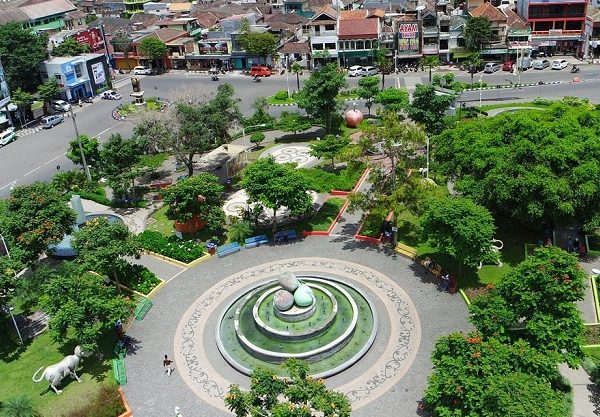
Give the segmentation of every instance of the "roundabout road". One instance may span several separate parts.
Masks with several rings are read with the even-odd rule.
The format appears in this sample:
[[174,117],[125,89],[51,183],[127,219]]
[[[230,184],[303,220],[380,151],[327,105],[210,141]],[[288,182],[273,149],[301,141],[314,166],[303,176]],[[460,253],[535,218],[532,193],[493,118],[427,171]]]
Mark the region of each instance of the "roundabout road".
[[[175,406],[180,406],[185,417],[208,416],[217,417],[231,415],[222,404],[230,382],[248,386],[248,378],[231,368],[220,355],[214,339],[218,316],[229,301],[254,282],[263,281],[283,269],[301,272],[329,273],[343,279],[361,289],[374,302],[379,320],[378,334],[372,347],[359,362],[340,374],[327,379],[328,386],[347,393],[353,404],[353,417],[389,416],[392,409],[395,416],[414,416],[431,370],[430,353],[437,338],[453,331],[468,331],[467,310],[459,295],[451,295],[441,290],[430,275],[425,275],[421,267],[406,259],[344,237],[311,237],[297,243],[248,249],[221,259],[215,257],[179,275],[162,288],[154,299],[155,304],[143,321],[134,323],[128,331],[136,346],[126,359],[128,383],[124,388],[129,403],[135,415],[149,417],[171,415]],[[176,360],[176,370],[170,377],[164,374],[162,359],[165,353]]]

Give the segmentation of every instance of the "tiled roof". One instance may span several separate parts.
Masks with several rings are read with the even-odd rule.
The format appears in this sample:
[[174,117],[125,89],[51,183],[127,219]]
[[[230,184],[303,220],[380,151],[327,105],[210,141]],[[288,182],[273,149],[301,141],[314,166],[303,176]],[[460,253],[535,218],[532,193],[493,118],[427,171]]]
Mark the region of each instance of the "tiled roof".
[[485,2],[479,6],[469,12],[472,17],[485,17],[492,22],[506,22],[507,18],[499,9],[495,7],[489,2]]
[[264,21],[270,24],[277,22],[291,24],[296,25],[306,23],[309,19],[303,16],[299,15],[295,13],[280,13],[278,12],[273,14],[264,16]]
[[285,54],[305,54],[310,52],[310,45],[306,42],[289,42],[284,44],[279,52]]
[[86,17],[87,15],[87,14],[79,10],[74,10],[76,11],[67,12],[65,16],[65,19],[69,18],[72,19],[81,19]]
[[368,15],[368,11],[364,9],[358,9],[360,10],[356,10],[348,11],[344,10],[340,12],[340,20],[354,20],[365,19]]
[[20,10],[28,16],[32,20],[76,10],[76,8],[73,4],[66,0],[47,0],[49,1],[38,2],[34,4],[27,2],[19,8]]
[[150,36],[155,37],[166,43],[175,39],[186,36],[189,34],[185,31],[178,30],[167,28],[163,28],[151,32],[136,41],[140,42],[143,39]]
[[198,24],[204,28],[209,28],[217,24],[219,20],[220,19],[211,12],[207,12],[203,11],[204,12],[196,12],[191,15],[192,17],[196,18]]
[[338,35],[340,39],[344,38],[348,39],[364,37],[369,38],[378,37],[379,19],[357,19],[355,20],[341,20],[339,23]]
[[313,16],[312,15],[311,21],[313,21],[320,16],[324,15],[329,17],[333,20],[337,20],[337,13],[335,9],[330,5],[326,5],[317,10]]
[[528,23],[518,15],[509,7],[506,7],[501,9],[506,16],[507,20],[507,25],[509,29],[516,30],[528,29],[529,27]]
[[9,9],[0,11],[0,24],[4,24],[14,22],[24,22],[29,20],[29,16],[18,8],[13,9]]

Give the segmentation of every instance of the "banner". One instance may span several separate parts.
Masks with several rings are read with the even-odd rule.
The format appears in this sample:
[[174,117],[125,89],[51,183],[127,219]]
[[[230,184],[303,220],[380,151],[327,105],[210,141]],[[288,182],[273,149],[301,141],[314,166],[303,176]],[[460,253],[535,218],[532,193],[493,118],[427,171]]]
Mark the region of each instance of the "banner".
[[104,44],[100,30],[97,28],[92,28],[83,30],[74,35],[73,37],[78,43],[83,44],[87,44],[90,48],[91,52],[96,52],[104,49]]
[[4,107],[4,106],[10,102],[10,94],[7,82],[5,76],[1,61],[0,62],[0,108]]
[[96,85],[103,84],[106,82],[106,77],[104,67],[102,62],[98,62],[96,63],[91,65],[91,69],[93,74],[94,81]]

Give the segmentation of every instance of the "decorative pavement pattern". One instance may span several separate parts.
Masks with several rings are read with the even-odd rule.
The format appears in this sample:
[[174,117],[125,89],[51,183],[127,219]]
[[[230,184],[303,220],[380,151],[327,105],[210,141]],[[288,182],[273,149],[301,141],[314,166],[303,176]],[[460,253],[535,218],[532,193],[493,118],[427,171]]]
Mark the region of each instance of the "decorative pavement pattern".
[[[241,211],[244,210],[249,206],[247,202],[248,198],[246,191],[243,189],[235,192],[226,200],[223,206],[223,210],[227,216],[241,217]],[[277,212],[278,218],[280,220],[289,215],[289,209],[286,207],[280,207]],[[274,213],[272,209],[265,209],[262,214],[267,218],[272,218]],[[315,191],[309,191],[313,204],[317,201],[318,195]],[[253,203],[249,205],[253,207],[257,204]]]
[[296,258],[276,261],[256,266],[235,274],[217,283],[196,300],[184,314],[178,326],[175,336],[175,359],[182,379],[200,399],[213,406],[222,410],[226,410],[223,400],[231,382],[213,367],[210,358],[206,357],[204,343],[216,343],[204,336],[216,334],[218,323],[207,319],[217,310],[222,311],[247,287],[256,282],[266,281],[284,270],[296,272],[329,274],[341,278],[349,284],[361,288],[367,289],[375,295],[387,314],[390,322],[389,330],[377,343],[382,347],[382,351],[359,380],[347,381],[340,386],[332,387],[347,394],[355,410],[375,400],[395,386],[410,368],[418,352],[421,338],[421,325],[417,311],[408,295],[393,281],[383,274],[365,266],[346,261],[322,258]]
[[272,148],[264,152],[261,157],[269,156],[270,155],[274,157],[276,162],[281,164],[290,162],[297,163],[300,168],[311,166],[315,164],[319,159],[310,155],[310,147],[303,145],[284,145],[286,146]]

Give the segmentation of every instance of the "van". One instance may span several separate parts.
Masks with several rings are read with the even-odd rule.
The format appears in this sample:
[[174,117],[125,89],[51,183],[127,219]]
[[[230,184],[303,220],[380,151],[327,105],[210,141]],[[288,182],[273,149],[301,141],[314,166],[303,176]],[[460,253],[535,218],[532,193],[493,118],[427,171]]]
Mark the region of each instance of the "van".
[[13,127],[9,127],[9,128],[4,131],[4,132],[0,133],[0,147],[7,145],[7,144],[16,140],[16,134]]
[[484,67],[484,72],[487,73],[493,73],[500,70],[500,68],[501,68],[499,63],[486,63]]
[[528,57],[522,57],[524,58],[519,58],[518,65],[518,69],[522,70],[526,70],[532,67],[533,66],[533,62],[532,58]]
[[250,74],[252,76],[266,77],[271,76],[272,72],[270,68],[266,66],[257,65],[251,67]]

